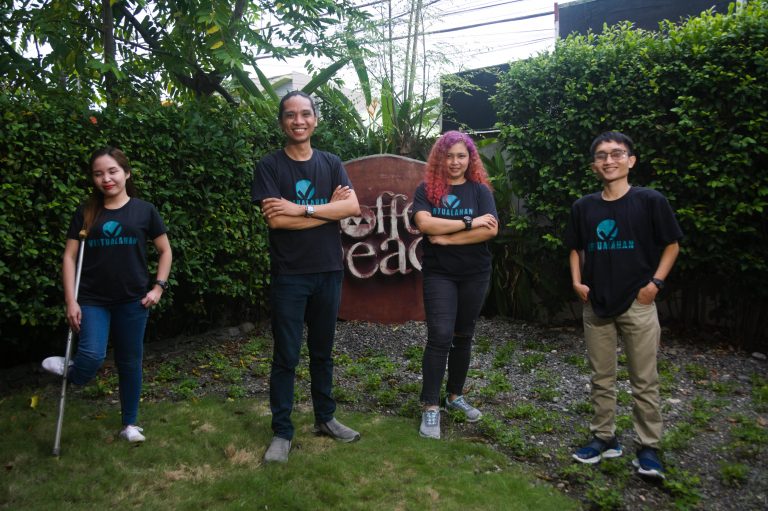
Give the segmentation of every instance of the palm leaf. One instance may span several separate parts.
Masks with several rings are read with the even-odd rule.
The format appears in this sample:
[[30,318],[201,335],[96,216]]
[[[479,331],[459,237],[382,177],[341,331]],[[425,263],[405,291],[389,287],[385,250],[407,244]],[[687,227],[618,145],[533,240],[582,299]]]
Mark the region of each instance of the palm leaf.
[[256,85],[250,78],[247,73],[243,70],[239,68],[234,68],[233,73],[235,77],[246,92],[253,97],[261,100],[265,99],[262,93]]
[[302,92],[309,94],[313,93],[321,86],[326,84],[337,72],[351,60],[347,57],[329,66],[318,73],[302,88]]

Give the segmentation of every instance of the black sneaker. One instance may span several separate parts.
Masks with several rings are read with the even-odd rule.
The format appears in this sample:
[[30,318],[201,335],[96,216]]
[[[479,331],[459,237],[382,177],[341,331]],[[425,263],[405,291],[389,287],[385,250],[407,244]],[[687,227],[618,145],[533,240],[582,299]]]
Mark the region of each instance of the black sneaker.
[[632,461],[633,465],[637,468],[640,475],[658,479],[665,479],[664,470],[655,448],[643,447],[637,451],[637,458]]
[[595,436],[592,441],[587,445],[581,448],[572,455],[575,460],[581,463],[590,464],[598,463],[601,459],[606,458],[606,459],[619,457],[623,454],[622,447],[615,436],[608,441],[605,441]]

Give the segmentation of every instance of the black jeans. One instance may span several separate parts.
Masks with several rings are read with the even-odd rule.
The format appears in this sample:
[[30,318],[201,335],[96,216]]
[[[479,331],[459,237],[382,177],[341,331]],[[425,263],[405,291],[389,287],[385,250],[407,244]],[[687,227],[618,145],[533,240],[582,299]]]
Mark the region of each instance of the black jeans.
[[305,321],[307,326],[307,342],[310,362],[311,394],[316,422],[323,423],[333,419],[336,406],[332,393],[333,364],[332,353],[336,322],[340,302],[343,271],[297,275],[273,275],[270,290],[272,313],[272,329],[274,341],[274,351],[270,379],[270,405],[272,413],[272,428],[275,436],[291,440],[294,434],[294,427],[290,418],[293,406],[294,394],[295,370],[299,360]]
[[490,280],[490,273],[484,273],[470,279],[444,275],[424,274],[423,292],[428,334],[427,344],[424,352],[422,365],[423,383],[420,399],[424,405],[439,405],[440,389],[447,364],[448,376],[446,389],[449,394],[462,394],[470,362],[472,340],[477,319],[480,313]]

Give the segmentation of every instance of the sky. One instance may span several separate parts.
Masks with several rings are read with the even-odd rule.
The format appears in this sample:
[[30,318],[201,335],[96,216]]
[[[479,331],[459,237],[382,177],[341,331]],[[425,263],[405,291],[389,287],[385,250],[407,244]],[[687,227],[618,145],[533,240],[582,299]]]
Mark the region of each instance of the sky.
[[[504,63],[524,58],[553,48],[555,39],[554,0],[422,0],[430,13],[428,21],[426,43],[430,47],[440,49],[450,59],[443,67],[440,73],[449,73]],[[260,68],[269,76],[276,76],[295,71],[303,72],[304,57],[285,62],[267,59],[258,61]],[[403,14],[408,11],[410,2],[403,0],[392,0],[393,15]],[[341,74],[348,82],[354,75],[351,69]],[[366,7],[375,17],[379,17],[376,5]],[[376,3],[371,0],[357,0],[358,5]],[[380,3],[378,9],[386,9],[386,0]],[[558,2],[562,5],[571,0]]]

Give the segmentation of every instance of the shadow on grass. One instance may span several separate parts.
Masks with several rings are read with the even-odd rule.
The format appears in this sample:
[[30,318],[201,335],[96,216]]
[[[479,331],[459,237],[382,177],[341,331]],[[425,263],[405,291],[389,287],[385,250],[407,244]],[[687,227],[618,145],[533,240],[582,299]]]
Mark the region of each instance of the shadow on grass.
[[419,438],[414,420],[370,414],[340,414],[340,419],[362,432],[361,442],[344,445],[312,434],[312,413],[295,412],[297,433],[288,463],[264,466],[262,456],[270,437],[268,404],[258,399],[228,400],[207,398],[196,401],[143,403],[140,416],[148,442],[133,446],[117,438],[119,411],[116,404],[96,404],[76,395],[68,400],[60,458],[51,456],[58,401],[51,388],[41,391],[36,408],[30,406],[31,391],[0,399],[0,460],[3,464],[0,509],[103,509],[111,507],[145,509],[288,509],[293,510],[340,509],[347,510],[437,509],[578,510],[578,503],[537,482],[504,456],[483,444],[459,440],[432,441]]

